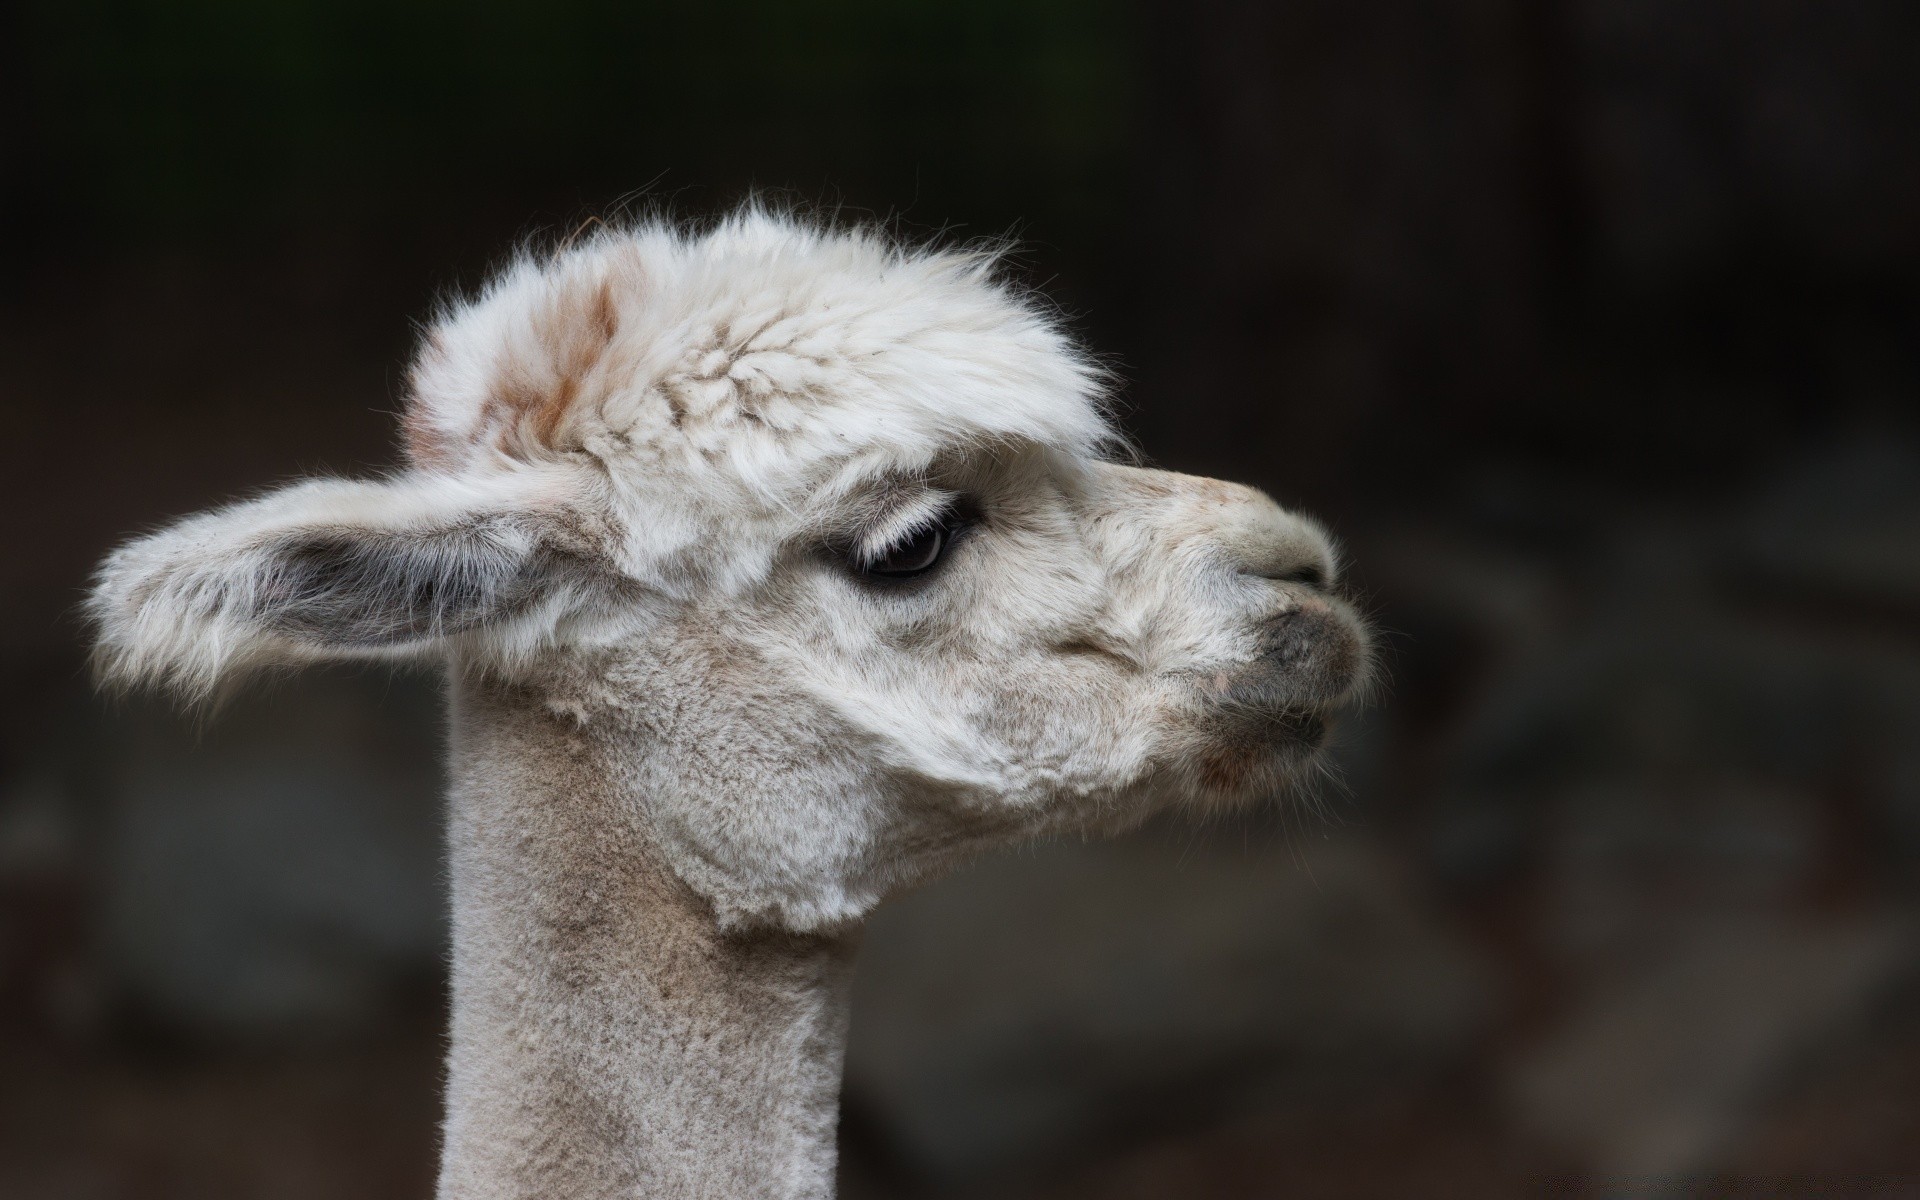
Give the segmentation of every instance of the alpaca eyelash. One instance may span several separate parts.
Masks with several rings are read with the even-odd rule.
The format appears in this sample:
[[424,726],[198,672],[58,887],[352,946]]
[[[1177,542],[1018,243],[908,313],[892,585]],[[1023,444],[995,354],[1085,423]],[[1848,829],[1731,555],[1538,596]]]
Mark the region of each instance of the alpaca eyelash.
[[885,515],[868,523],[843,545],[846,557],[853,566],[864,568],[895,552],[938,524],[953,524],[961,507],[961,497],[950,491],[925,489],[904,502],[891,506]]
[[936,529],[953,527],[954,507],[950,504],[892,534],[885,543],[863,545],[855,553],[854,562],[858,569],[868,570]]
[[955,547],[968,538],[978,521],[979,511],[966,498],[950,493],[931,493],[919,504],[895,515],[894,520],[877,530],[870,530],[862,545],[841,551],[844,568],[865,584],[895,588],[919,583],[939,572]]

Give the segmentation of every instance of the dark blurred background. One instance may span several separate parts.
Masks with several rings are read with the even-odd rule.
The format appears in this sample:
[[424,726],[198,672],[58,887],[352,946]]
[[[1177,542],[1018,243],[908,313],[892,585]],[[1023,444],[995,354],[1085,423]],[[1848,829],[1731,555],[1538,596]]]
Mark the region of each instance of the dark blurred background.
[[522,238],[637,208],[711,214],[756,188],[919,235],[1020,235],[1020,266],[1126,374],[1125,420],[1161,465],[1252,481],[1327,520],[1350,552],[1352,589],[1382,628],[1390,683],[1341,737],[1342,781],[1307,806],[998,858],[884,909],[866,946],[846,1092],[844,1193],[860,1197],[1478,1196],[1685,1189],[1724,1194],[1894,1194],[1920,1185],[1920,9],[1908,0],[1309,0],[621,3],[600,0],[25,0],[0,15],[1,377],[8,433],[0,523],[0,1194],[9,1197],[424,1197],[431,1190],[444,1001],[436,682],[428,676],[340,670],[258,689],[202,729],[149,703],[104,704],[86,680],[74,607],[91,563],[127,532],[307,471],[372,472],[397,462],[393,420],[414,321]]

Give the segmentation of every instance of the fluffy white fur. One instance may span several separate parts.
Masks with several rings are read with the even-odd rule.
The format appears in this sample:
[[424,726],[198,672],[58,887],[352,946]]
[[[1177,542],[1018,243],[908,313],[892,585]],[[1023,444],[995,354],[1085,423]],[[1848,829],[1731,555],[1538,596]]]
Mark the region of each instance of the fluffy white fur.
[[[454,664],[455,1010],[443,1196],[826,1196],[851,929],[882,896],[987,847],[1050,832],[1124,829],[1170,801],[1236,802],[1271,792],[1315,753],[1325,711],[1344,702],[1367,671],[1365,631],[1329,589],[1336,565],[1324,534],[1248,488],[1114,464],[1097,371],[1038,302],[998,281],[990,254],[903,248],[870,231],[833,231],[750,210],[701,233],[649,223],[513,263],[479,296],[441,313],[415,361],[406,431],[413,468],[387,481],[314,481],[182,522],[112,554],[91,600],[105,676],[204,695],[245,669],[333,657],[435,657]],[[954,535],[936,567],[913,579],[878,578],[862,569],[933,523]]]

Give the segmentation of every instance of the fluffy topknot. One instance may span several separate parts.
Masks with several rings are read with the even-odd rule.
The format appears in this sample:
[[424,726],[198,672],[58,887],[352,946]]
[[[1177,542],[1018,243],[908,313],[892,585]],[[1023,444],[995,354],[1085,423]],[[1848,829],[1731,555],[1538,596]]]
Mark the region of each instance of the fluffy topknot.
[[600,231],[548,255],[521,254],[472,299],[454,304],[434,322],[414,363],[404,429],[408,454],[417,467],[456,473],[500,458],[524,463],[587,454],[615,470],[727,464],[749,474],[817,479],[821,462],[882,449],[895,466],[981,440],[1023,439],[1088,454],[1113,438],[1101,405],[1102,372],[1072,343],[1052,313],[999,278],[995,251],[908,247],[871,229],[834,229],[750,206],[702,230],[652,220]]

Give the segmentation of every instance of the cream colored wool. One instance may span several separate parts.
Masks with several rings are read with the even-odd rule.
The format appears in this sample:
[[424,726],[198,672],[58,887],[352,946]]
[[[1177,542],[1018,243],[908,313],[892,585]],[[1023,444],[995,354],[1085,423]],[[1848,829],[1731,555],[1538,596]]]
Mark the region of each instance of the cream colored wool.
[[[513,263],[477,297],[447,309],[422,340],[404,424],[412,467],[387,480],[315,480],[190,519],[120,548],[103,564],[91,602],[105,678],[203,697],[259,666],[351,657],[447,661],[452,683],[453,1021],[442,1197],[828,1197],[848,983],[858,922],[883,897],[988,848],[1050,833],[1122,831],[1170,804],[1232,805],[1272,794],[1313,760],[1325,712],[1346,701],[1367,674],[1366,631],[1330,589],[1337,564],[1324,533],[1247,487],[1117,464],[1098,372],[1043,307],[997,280],[991,255],[903,248],[872,232],[831,230],[750,209],[701,233],[646,223]],[[941,522],[953,534],[935,567],[912,579],[874,576],[868,563]]]

